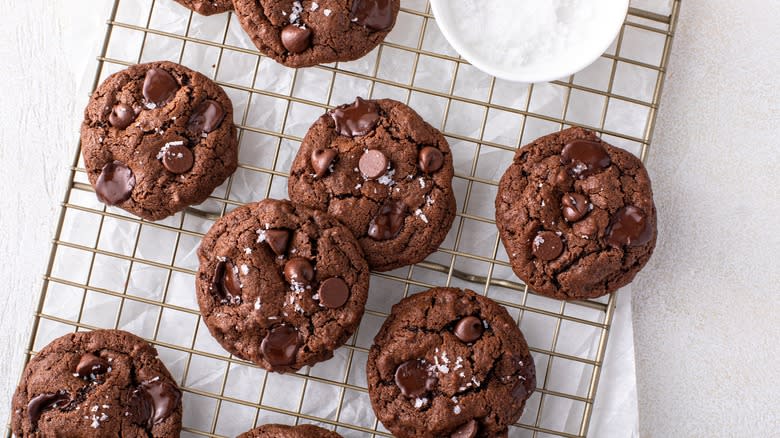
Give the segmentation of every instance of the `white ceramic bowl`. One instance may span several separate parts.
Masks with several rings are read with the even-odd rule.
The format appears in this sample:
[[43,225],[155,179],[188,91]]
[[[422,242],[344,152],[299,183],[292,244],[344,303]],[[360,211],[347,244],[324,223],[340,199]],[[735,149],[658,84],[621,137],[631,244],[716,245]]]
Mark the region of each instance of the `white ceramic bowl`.
[[[478,69],[502,79],[521,82],[543,82],[566,77],[587,67],[607,50],[619,31],[625,19],[630,0],[560,0],[558,4],[564,6],[552,12],[548,6],[554,0],[430,0],[431,5],[436,21],[444,36],[458,53]],[[509,31],[514,38],[500,50],[493,42],[505,35]],[[492,8],[483,8],[488,3]]]

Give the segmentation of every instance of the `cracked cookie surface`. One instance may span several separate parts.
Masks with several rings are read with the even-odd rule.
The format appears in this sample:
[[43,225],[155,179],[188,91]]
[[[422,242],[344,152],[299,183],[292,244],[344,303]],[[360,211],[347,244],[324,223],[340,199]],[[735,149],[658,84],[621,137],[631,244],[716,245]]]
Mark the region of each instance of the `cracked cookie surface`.
[[288,372],[329,359],[357,328],[364,311],[369,282],[369,270],[358,243],[347,228],[326,213],[299,206],[287,201],[268,199],[240,207],[217,221],[204,237],[198,252],[200,265],[196,282],[197,297],[201,313],[212,335],[229,352],[272,371]]
[[328,212],[346,225],[357,238],[372,270],[384,271],[419,262],[435,251],[446,237],[455,217],[456,203],[452,189],[453,159],[448,143],[440,132],[425,122],[414,110],[399,102],[388,99],[369,101],[358,98],[355,103],[338,107],[319,118],[308,131],[293,162],[288,183],[288,195],[293,201]]
[[512,163],[501,179],[496,199],[496,222],[514,272],[537,293],[560,299],[582,299],[602,296],[628,284],[649,260],[656,243],[656,214],[649,177],[640,160],[630,153],[601,141],[595,134],[582,128],[569,129],[546,136],[518,149]]
[[145,341],[129,333],[118,330],[97,330],[71,334],[55,339],[30,360],[24,371],[13,398],[12,430],[16,437],[86,436],[95,437],[178,437],[181,427],[182,412],[181,393],[171,375],[157,356],[156,350]]
[[85,111],[85,118],[81,130],[82,153],[89,180],[102,202],[116,206],[148,220],[160,220],[191,205],[200,203],[236,169],[238,160],[236,129],[233,124],[232,102],[220,87],[201,74],[172,62],[154,62],[132,66],[109,76],[94,92]]
[[262,53],[289,67],[305,67],[330,62],[355,60],[365,55],[381,43],[393,27],[400,8],[400,0],[234,0],[235,11],[243,28]]
[[233,10],[232,0],[176,0],[177,2],[190,9],[203,15],[211,15]]
[[535,364],[521,332],[504,307],[472,291],[453,288],[435,288],[409,297],[394,305],[390,315],[376,336],[368,356],[367,373],[370,400],[377,417],[397,438],[468,437],[494,437],[507,436],[508,426],[517,421],[522,414],[526,400],[536,388]]
[[305,425],[293,426],[274,424],[268,424],[256,428],[242,434],[237,438],[341,438],[341,434],[312,425]]

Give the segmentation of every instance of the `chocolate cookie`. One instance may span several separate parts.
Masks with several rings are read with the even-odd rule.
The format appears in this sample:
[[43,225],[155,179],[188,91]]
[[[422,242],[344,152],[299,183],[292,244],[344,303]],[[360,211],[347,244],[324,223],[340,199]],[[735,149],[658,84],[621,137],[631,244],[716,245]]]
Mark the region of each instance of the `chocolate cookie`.
[[521,332],[504,307],[472,291],[453,288],[434,288],[404,299],[393,307],[391,313],[376,336],[368,356],[367,371],[369,395],[377,418],[398,438],[481,437],[507,437],[508,425],[517,421],[522,414],[525,402],[536,388],[535,364]]
[[364,311],[369,282],[369,270],[359,245],[348,229],[327,214],[285,201],[267,199],[237,209],[216,222],[205,236],[199,249],[200,266],[196,283],[198,303],[205,322],[211,333],[225,349],[268,370],[286,372],[329,359],[357,328]]
[[304,67],[339,61],[350,61],[362,57],[382,42],[393,27],[400,8],[400,0],[234,0],[235,11],[244,29],[262,53],[289,67]]
[[95,189],[99,200],[109,205],[115,205],[148,220],[162,219],[191,205],[203,202],[237,167],[237,135],[232,121],[233,113],[232,103],[223,90],[208,78],[183,66],[169,62],[154,62],[134,66],[109,76],[94,92],[85,111],[85,118],[81,130],[82,152],[89,180]]
[[291,167],[288,194],[293,201],[328,212],[348,226],[358,239],[372,269],[385,271],[421,261],[438,248],[450,229],[456,212],[456,204],[451,185],[454,172],[452,154],[445,138],[410,108],[399,102],[387,99],[371,101],[358,98],[355,103],[338,107],[319,118],[309,130]]
[[496,199],[496,222],[514,272],[537,293],[561,299],[580,299],[596,297],[612,292],[629,283],[650,258],[656,242],[656,211],[653,201],[650,179],[640,160],[627,151],[607,144],[590,131],[580,128],[571,128],[538,139],[518,150],[511,165],[501,179]]
[[268,424],[256,428],[239,435],[238,438],[341,438],[340,434],[312,425],[305,425],[293,426],[274,424]]
[[156,350],[145,341],[129,333],[118,330],[96,330],[65,335],[54,340],[30,360],[25,369],[12,401],[12,432],[17,438],[28,437],[179,437],[182,415],[181,393],[164,364],[158,359]]
[[233,9],[232,0],[176,0],[177,2],[194,11],[206,16],[225,12]]

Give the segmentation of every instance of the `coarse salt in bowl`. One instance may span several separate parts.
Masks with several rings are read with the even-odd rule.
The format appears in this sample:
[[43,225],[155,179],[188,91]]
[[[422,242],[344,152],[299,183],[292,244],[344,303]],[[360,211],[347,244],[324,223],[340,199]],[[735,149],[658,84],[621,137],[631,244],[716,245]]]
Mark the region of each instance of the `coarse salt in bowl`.
[[617,35],[625,19],[630,0],[430,0],[435,19],[444,36],[458,53],[476,67],[489,74],[506,80],[524,82],[543,82],[565,77],[584,69],[604,53]]

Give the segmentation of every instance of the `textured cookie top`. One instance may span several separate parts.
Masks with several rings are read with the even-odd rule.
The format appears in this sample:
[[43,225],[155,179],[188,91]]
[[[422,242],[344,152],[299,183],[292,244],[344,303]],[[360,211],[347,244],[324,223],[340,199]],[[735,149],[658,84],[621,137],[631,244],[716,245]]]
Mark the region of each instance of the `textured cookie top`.
[[407,298],[396,304],[377,336],[370,350],[367,366],[369,393],[377,417],[396,436],[401,438],[450,437],[491,437],[506,436],[508,427],[521,417],[526,400],[536,388],[535,365],[522,334],[513,320],[502,306],[469,290],[450,288],[434,288]]
[[300,1],[286,0],[234,0],[235,11],[244,29],[261,52],[289,67],[304,67],[324,63],[355,60],[365,55],[382,42],[394,25],[400,6],[400,0],[304,0]]
[[355,103],[338,107],[319,118],[309,130],[292,165],[287,189],[291,200],[313,208],[325,210],[349,227],[358,239],[372,269],[384,271],[421,261],[437,248],[446,236],[453,221],[456,207],[451,185],[454,172],[452,154],[444,137],[409,107],[399,102],[388,99],[369,101],[358,98]]
[[200,266],[197,279],[198,302],[205,322],[212,334],[225,349],[242,358],[252,361],[269,370],[283,372],[297,369],[332,357],[333,351],[344,343],[357,327],[364,311],[369,281],[369,270],[358,244],[348,229],[327,214],[284,201],[268,199],[238,208],[215,223],[204,238],[199,249]]
[[66,335],[53,341],[32,358],[26,367],[13,399],[12,432],[18,437],[86,436],[93,437],[178,437],[181,426],[182,407],[180,391],[162,362],[158,359],[156,350],[143,340],[127,332],[116,330],[97,330]]
[[571,128],[538,139],[518,150],[511,165],[501,179],[496,200],[496,221],[511,264],[516,274],[538,293],[561,299],[576,299],[596,297],[609,293],[630,282],[651,256],[656,241],[656,214],[649,177],[640,160],[630,153],[601,141],[594,133],[581,128]]
[[236,130],[232,122],[233,112],[232,103],[222,89],[203,75],[171,62],[155,62],[133,66],[109,76],[94,92],[85,111],[85,119],[81,130],[82,152],[89,179],[102,202],[120,207],[145,219],[154,220],[163,218],[194,204],[200,203],[235,170],[237,163],[237,145]]
[[177,2],[190,9],[203,15],[212,15],[228,11],[233,9],[232,0],[176,0]]
[[340,434],[312,425],[305,425],[293,426],[274,424],[268,424],[256,428],[242,434],[237,438],[341,438]]

